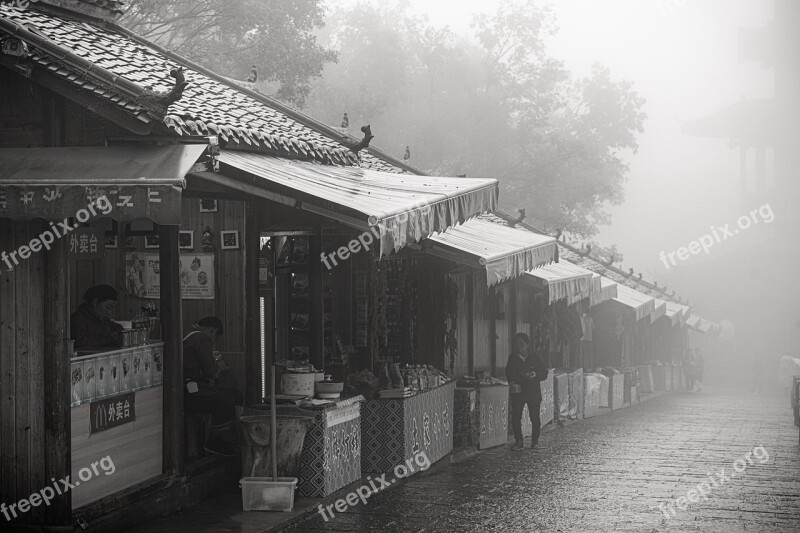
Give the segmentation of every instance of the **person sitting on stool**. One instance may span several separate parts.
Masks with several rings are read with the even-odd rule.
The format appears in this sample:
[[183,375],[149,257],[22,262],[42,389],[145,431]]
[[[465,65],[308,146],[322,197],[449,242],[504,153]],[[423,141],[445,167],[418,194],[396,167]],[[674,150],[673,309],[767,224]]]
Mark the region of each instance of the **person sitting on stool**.
[[224,361],[218,362],[214,356],[213,347],[216,341],[223,331],[223,324],[218,317],[205,317],[197,322],[183,340],[184,362],[184,379],[186,383],[184,394],[184,408],[186,412],[212,413],[212,434],[205,444],[205,450],[210,453],[227,456],[235,455],[233,448],[220,437],[220,433],[230,432],[236,411],[235,405],[242,403],[241,393],[235,390],[221,387],[219,383],[220,372],[227,369]]
[[524,407],[527,403],[532,429],[531,449],[537,446],[540,433],[540,406],[542,401],[541,382],[548,378],[548,369],[540,355],[532,352],[528,335],[524,333],[517,333],[514,338],[513,346],[514,352],[509,358],[506,368],[506,378],[512,386],[516,385],[519,391],[511,394],[512,420],[512,425],[515,441],[512,450],[524,449],[521,422]]

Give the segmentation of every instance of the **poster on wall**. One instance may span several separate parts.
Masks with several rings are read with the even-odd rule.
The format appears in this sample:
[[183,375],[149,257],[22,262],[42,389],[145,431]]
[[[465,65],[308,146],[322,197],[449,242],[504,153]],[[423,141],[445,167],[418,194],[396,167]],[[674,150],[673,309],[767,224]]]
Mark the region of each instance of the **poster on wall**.
[[[183,299],[215,299],[215,289],[214,254],[182,254],[179,261],[181,288],[181,295]],[[158,254],[140,253],[127,253],[126,258],[126,288],[129,293],[143,298],[156,299],[160,298],[160,263]]]

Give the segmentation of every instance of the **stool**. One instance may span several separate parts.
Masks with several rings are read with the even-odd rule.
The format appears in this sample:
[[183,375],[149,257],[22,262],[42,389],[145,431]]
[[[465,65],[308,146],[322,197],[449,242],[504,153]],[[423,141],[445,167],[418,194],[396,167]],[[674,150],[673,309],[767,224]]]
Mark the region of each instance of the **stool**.
[[204,446],[211,432],[212,413],[185,413],[186,448],[187,458],[191,460],[196,459],[205,455]]

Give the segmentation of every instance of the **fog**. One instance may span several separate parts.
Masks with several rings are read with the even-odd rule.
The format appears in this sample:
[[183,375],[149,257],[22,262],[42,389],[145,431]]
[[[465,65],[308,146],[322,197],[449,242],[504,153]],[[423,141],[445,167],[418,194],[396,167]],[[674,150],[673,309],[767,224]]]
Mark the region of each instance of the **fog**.
[[[800,330],[800,284],[789,266],[798,260],[798,235],[790,197],[800,200],[791,187],[775,190],[775,157],[773,147],[768,145],[763,158],[766,190],[757,189],[758,156],[752,148],[743,160],[748,174],[742,186],[740,150],[727,139],[687,135],[682,124],[707,117],[743,100],[772,98],[774,70],[758,61],[740,61],[739,30],[767,26],[774,18],[774,3],[766,0],[556,0],[549,3],[557,19],[558,33],[546,40],[549,55],[561,60],[574,77],[587,76],[595,62],[610,67],[612,78],[632,81],[634,90],[646,99],[644,132],[638,136],[639,151],[625,156],[630,166],[622,205],[606,207],[612,222],[602,226],[594,240],[605,246],[615,244],[624,255],[623,269],[633,268],[647,278],[674,288],[701,316],[726,325],[725,339],[718,351],[738,361],[762,351],[761,357],[773,360],[788,350],[796,356]],[[492,14],[500,4],[498,0],[436,1],[410,0],[398,4],[437,27],[446,27],[463,37],[475,39],[471,22],[475,14]],[[669,253],[713,237],[714,245],[682,259]],[[752,222],[728,238],[713,233],[727,224],[734,230],[743,215]],[[777,55],[786,60],[800,44],[797,38],[783,44]],[[356,5],[352,0],[331,0],[332,8]],[[777,115],[798,116],[797,103],[790,109],[782,109]],[[787,85],[797,84],[797,72],[788,76]],[[783,8],[797,18],[796,7]],[[798,168],[790,157],[783,165]],[[797,133],[784,128],[787,137]],[[768,127],[779,132],[777,123]]]

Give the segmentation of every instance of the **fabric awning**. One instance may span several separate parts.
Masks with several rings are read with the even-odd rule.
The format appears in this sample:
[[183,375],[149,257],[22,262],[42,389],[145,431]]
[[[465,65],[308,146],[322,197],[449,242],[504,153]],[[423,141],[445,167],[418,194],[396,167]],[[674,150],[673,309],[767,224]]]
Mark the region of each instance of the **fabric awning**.
[[654,309],[650,316],[650,320],[651,324],[660,318],[666,315],[666,301],[654,297]]
[[618,293],[617,290],[618,283],[596,273],[593,275],[599,279],[600,285],[600,291],[597,295],[593,292],[590,298],[590,305],[593,307],[616,297]]
[[718,329],[718,325],[711,321],[700,317],[695,327],[699,332],[706,334],[712,334],[716,333]]
[[397,251],[409,243],[417,242],[430,235],[461,223],[476,215],[493,210],[496,206],[499,192],[497,180],[449,177],[437,177],[395,173],[355,167],[332,166],[284,159],[266,155],[227,150],[223,150],[219,157],[221,173],[224,177],[270,191],[294,207],[316,213],[365,231],[375,230],[380,232],[381,255]]
[[666,301],[666,314],[671,320],[673,326],[684,322],[688,317],[690,312],[689,307],[669,301]]
[[593,287],[599,290],[599,285],[593,283],[593,273],[567,261],[561,261],[534,270],[528,271],[523,279],[535,286],[547,288],[550,303],[565,299],[569,306],[585,298],[591,297]]
[[503,220],[488,214],[467,221],[459,226],[452,227],[441,233],[428,237],[423,243],[423,249],[430,254],[474,267],[486,270],[487,284],[491,286],[522,275],[527,271],[555,261],[558,252],[555,238],[535,233],[524,229],[509,227]]
[[655,310],[655,302],[654,298],[624,285],[618,285],[617,289],[618,293],[616,297],[610,300],[624,306],[631,310],[635,313],[635,319],[638,321],[652,314]]
[[700,321],[700,317],[694,314],[691,314],[686,321],[686,325],[691,328],[695,329],[698,325]]
[[[93,203],[98,216],[106,216],[121,222],[146,218],[163,225],[180,225],[181,197],[185,182],[184,176],[197,161],[206,149],[206,144],[159,146],[69,147],[12,149],[0,149],[0,217],[21,220],[40,218],[59,221],[75,215]],[[96,202],[104,196],[108,201]]]

